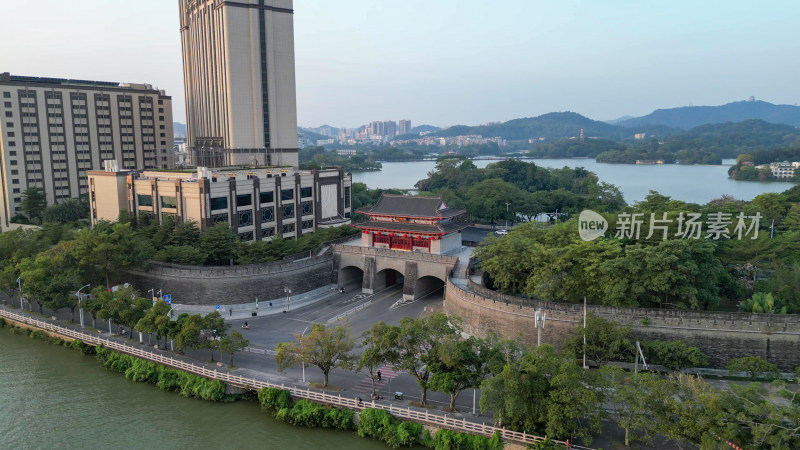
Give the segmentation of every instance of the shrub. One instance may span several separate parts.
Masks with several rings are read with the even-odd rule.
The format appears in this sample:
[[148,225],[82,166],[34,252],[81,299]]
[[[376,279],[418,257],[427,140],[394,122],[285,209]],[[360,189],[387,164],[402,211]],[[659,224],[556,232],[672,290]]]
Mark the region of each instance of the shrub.
[[291,407],[291,403],[290,392],[287,390],[265,387],[259,391],[258,396],[259,401],[263,409],[269,411],[276,412],[281,409]]
[[688,346],[685,342],[678,340],[673,341],[643,341],[643,350],[647,357],[649,363],[662,365],[671,370],[677,370],[692,367],[705,367],[707,364],[707,357],[699,348]]
[[180,390],[181,384],[181,372],[170,368],[162,367],[158,375],[157,386],[161,389],[165,391],[171,392]]
[[85,343],[79,339],[75,339],[69,344],[73,349],[81,351],[84,355],[91,355],[96,353],[96,347]]
[[435,433],[434,438],[425,443],[427,446],[436,450],[501,450],[504,446],[498,431],[490,439],[482,436],[455,432],[450,430],[442,429]]
[[381,440],[391,447],[396,448],[402,446],[412,446],[421,442],[419,438],[423,428],[420,424],[408,422],[402,422],[395,424],[394,418],[386,410],[368,408],[362,411],[359,416],[359,422],[357,430],[357,434],[362,437],[372,437]]
[[126,378],[136,382],[156,383],[158,380],[158,372],[156,364],[146,360],[137,358],[133,362],[130,368],[125,371]]
[[4,318],[0,318],[0,328],[4,328],[5,327],[7,322],[6,321]]
[[755,380],[760,377],[769,376],[777,378],[779,376],[779,372],[777,366],[759,357],[749,357],[737,358],[729,361],[725,368],[730,372],[747,372],[751,380]]

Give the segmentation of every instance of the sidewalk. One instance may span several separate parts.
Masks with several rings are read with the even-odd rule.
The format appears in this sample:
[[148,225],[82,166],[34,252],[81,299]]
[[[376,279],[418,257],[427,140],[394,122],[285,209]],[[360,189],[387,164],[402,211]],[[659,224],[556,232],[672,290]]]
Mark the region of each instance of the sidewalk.
[[[287,296],[278,299],[264,300],[259,299],[257,305],[255,302],[239,304],[220,304],[218,310],[216,305],[193,305],[173,304],[173,318],[183,313],[205,315],[215,311],[219,312],[225,320],[239,320],[285,313],[287,309]],[[294,293],[289,296],[288,303],[289,310],[297,309],[320,302],[333,295],[338,293],[336,285],[330,284],[311,291],[295,295]]]

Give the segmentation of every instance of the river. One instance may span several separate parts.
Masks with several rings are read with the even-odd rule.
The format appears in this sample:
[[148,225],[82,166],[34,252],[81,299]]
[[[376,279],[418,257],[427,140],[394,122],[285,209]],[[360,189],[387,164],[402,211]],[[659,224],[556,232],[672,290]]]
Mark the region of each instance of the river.
[[294,427],[275,420],[254,402],[216,403],[182,397],[177,394],[165,392],[152,385],[131,382],[120,374],[108,372],[93,358],[70,349],[59,347],[23,335],[12,335],[8,329],[0,329],[0,448],[15,449],[85,449],[89,448],[118,449],[264,449],[386,449],[384,445],[348,432]]
[[[678,200],[702,204],[726,194],[742,200],[751,200],[759,194],[770,192],[782,192],[794,186],[792,182],[760,182],[736,181],[729,178],[726,172],[734,160],[725,160],[723,165],[640,165],[599,163],[592,159],[526,159],[544,167],[554,168],[571,167],[583,167],[597,174],[601,181],[607,182],[618,186],[629,204],[644,199],[650,189]],[[382,171],[357,172],[353,173],[353,181],[365,183],[369,188],[412,188],[418,180],[426,178],[428,172],[435,170],[436,161],[414,161],[410,162],[384,162]],[[490,160],[474,160],[475,165],[482,168],[496,161]]]

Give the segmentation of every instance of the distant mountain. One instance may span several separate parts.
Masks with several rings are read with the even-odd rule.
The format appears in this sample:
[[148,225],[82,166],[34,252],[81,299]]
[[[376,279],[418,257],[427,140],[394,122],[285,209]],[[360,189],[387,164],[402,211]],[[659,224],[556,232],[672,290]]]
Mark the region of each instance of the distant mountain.
[[186,125],[183,123],[177,122],[173,122],[173,126],[174,136],[177,137],[185,137],[187,136],[186,131]]
[[634,118],[633,116],[625,115],[627,116],[623,116],[616,119],[611,120],[607,120],[604,122],[611,124],[618,124],[621,122]]
[[310,139],[315,146],[318,140],[324,140],[331,139],[331,136],[327,136],[319,134],[315,132],[308,128],[298,127],[298,137],[303,138]]
[[631,129],[590,119],[574,112],[554,112],[531,118],[516,119],[501,123],[477,126],[454,126],[435,133],[436,136],[446,137],[475,134],[487,137],[501,137],[508,140],[525,140],[535,138],[544,138],[548,140],[554,140],[573,137],[579,137],[583,128],[585,137],[598,137],[614,139],[633,138],[634,133],[644,133],[656,135],[663,135],[672,133],[678,130],[658,125]]
[[411,132],[411,134],[417,134],[425,132],[432,132],[430,133],[436,132],[441,130],[441,128],[436,126],[428,125],[423,124],[415,127],[412,127]]
[[659,109],[645,116],[624,120],[615,124],[626,127],[636,127],[651,124],[657,124],[686,130],[698,126],[713,123],[738,122],[753,119],[758,119],[768,122],[796,126],[800,126],[800,107],[791,105],[776,105],[768,102],[751,100],[735,102],[719,106],[696,106],[667,109]]

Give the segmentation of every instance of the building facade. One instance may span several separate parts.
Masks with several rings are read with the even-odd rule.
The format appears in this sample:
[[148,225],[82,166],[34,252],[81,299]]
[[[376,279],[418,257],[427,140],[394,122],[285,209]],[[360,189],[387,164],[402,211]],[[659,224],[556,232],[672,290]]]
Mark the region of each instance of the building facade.
[[350,224],[352,207],[351,198],[352,177],[339,169],[300,171],[289,168],[263,167],[229,167],[216,169],[201,167],[195,170],[175,171],[148,170],[139,173],[116,170],[111,161],[106,170],[89,172],[91,214],[92,224],[102,221],[117,221],[120,211],[125,210],[135,215],[148,214],[160,222],[169,215],[178,223],[194,221],[202,231],[220,222],[228,223],[243,241],[269,240],[279,233],[285,238],[299,237],[320,228]]
[[49,204],[88,193],[87,171],[101,169],[104,160],[118,160],[125,169],[170,168],[174,166],[172,113],[171,97],[147,84],[124,84],[109,82],[18,76],[0,72],[0,192],[0,229],[7,229],[11,218],[21,212],[21,195],[28,187],[37,187],[44,190]]
[[203,0],[179,0],[187,121],[188,144],[192,152],[194,166],[246,165],[298,166],[298,149],[292,0],[241,0],[237,1]]
[[398,134],[401,135],[407,134],[411,133],[412,126],[410,120],[399,120],[398,123]]
[[401,251],[409,251],[436,254],[443,254],[462,247],[461,230],[470,225],[462,221],[467,210],[450,209],[441,197],[389,195],[384,194],[376,205],[366,210],[359,210],[358,213],[368,216],[368,220],[353,225],[362,231],[362,247],[382,248]]

